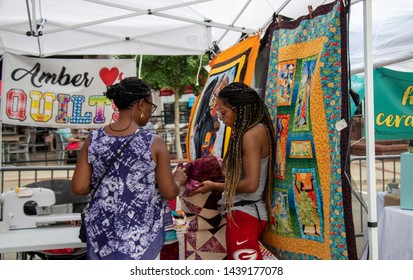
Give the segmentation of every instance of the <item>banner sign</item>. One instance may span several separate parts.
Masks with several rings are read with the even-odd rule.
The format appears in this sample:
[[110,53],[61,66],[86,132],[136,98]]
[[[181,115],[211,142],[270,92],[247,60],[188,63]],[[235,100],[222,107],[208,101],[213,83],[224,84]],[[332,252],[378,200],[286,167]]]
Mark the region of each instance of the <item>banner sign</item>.
[[106,91],[106,87],[118,82],[127,77],[134,76],[136,72],[134,60],[118,59],[52,59],[24,57],[6,53],[3,58],[3,65],[1,98],[2,122],[8,124],[42,127],[96,128],[117,120],[118,114],[116,106],[102,94]]
[[400,72],[384,68],[379,68],[374,70],[374,94],[375,116],[375,137],[377,140],[400,139],[406,140],[409,139],[413,139],[413,73],[405,72]]

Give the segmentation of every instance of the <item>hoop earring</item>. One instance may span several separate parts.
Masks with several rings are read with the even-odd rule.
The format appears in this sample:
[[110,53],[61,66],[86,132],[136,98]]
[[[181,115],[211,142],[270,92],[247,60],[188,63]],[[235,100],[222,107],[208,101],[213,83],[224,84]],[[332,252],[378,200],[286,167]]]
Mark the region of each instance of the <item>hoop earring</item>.
[[145,118],[145,114],[144,116],[143,111],[140,116],[141,120],[144,120]]

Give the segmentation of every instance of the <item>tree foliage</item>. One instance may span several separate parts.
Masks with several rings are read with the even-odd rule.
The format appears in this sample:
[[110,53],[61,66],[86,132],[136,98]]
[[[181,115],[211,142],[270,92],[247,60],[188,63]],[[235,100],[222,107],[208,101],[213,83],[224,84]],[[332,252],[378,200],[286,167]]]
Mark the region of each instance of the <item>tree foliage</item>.
[[[146,81],[155,90],[159,90],[165,88],[169,88],[174,92],[178,92],[181,97],[188,85],[192,87],[195,95],[198,95],[202,89],[208,74],[204,67],[201,67],[197,85],[197,75],[199,68],[201,56],[160,56],[144,55],[142,59],[141,74],[142,79]],[[201,65],[204,66],[208,64],[208,59],[207,55],[202,56],[202,61]],[[120,56],[120,58],[134,58],[134,56]],[[137,69],[139,66],[139,57],[137,57]]]
[[[196,82],[197,73],[199,68],[200,58],[199,56],[144,56],[142,67],[142,78],[152,85],[153,89],[171,88],[174,92],[178,91],[180,97],[189,85],[192,86],[196,95],[201,91],[200,81],[198,86]],[[200,74],[203,77],[208,76],[206,71],[202,66]],[[205,81],[205,78],[202,80]],[[201,65],[207,64],[205,63]]]

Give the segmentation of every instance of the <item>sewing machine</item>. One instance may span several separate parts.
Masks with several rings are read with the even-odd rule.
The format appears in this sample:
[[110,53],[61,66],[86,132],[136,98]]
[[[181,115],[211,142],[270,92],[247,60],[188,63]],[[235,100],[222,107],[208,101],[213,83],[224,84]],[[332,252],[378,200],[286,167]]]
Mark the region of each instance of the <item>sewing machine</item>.
[[[16,188],[16,190],[6,192],[1,194],[0,201],[3,206],[3,221],[8,222],[11,229],[35,228],[40,225],[49,224],[59,222],[73,221],[80,220],[80,213],[49,214],[46,208],[50,207],[56,203],[55,193],[52,190],[44,188]],[[40,208],[44,210],[42,214],[36,213],[32,215],[25,214],[25,206],[30,205],[36,205],[36,208]]]

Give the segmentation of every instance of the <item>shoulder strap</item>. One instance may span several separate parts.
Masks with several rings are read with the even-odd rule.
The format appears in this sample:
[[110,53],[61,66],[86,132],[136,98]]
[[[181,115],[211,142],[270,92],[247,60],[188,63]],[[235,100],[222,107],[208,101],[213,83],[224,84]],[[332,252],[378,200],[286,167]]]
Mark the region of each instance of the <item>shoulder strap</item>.
[[[121,146],[118,150],[116,156],[113,157],[105,171],[105,172],[99,180],[97,184],[96,185],[96,189],[101,183],[104,178],[108,173],[111,167],[123,153],[125,147],[129,145],[136,137],[140,132],[141,132],[142,128],[139,128],[130,139]],[[92,199],[96,191],[97,190],[95,190],[92,196],[91,197]]]

